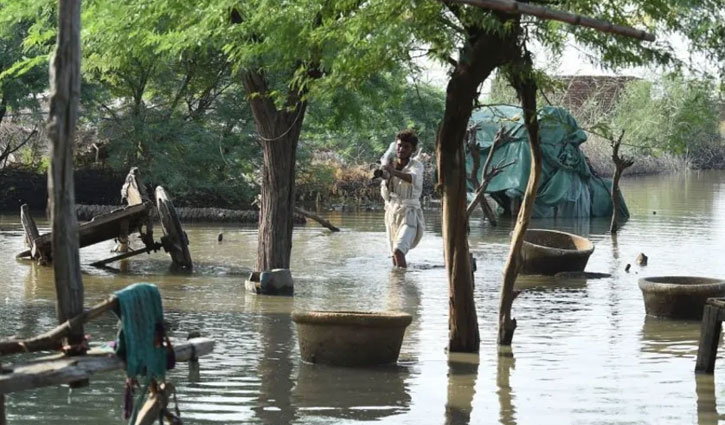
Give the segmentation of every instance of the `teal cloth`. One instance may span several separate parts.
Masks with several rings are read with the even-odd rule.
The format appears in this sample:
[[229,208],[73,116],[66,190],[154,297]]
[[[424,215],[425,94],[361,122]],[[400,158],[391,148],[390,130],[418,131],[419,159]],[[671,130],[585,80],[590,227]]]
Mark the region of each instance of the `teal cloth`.
[[[587,135],[578,125],[573,116],[564,108],[547,106],[538,110],[542,157],[542,170],[533,214],[534,218],[551,217],[611,217],[613,207],[610,196],[611,182],[593,174],[579,146],[587,140]],[[501,205],[508,205],[511,199],[522,199],[527,185],[531,161],[527,132],[524,125],[522,108],[516,106],[498,105],[482,107],[472,114],[471,123],[477,125],[475,146],[480,151],[480,161],[478,181],[482,181],[483,165],[496,134],[501,126],[510,131],[513,141],[499,147],[492,157],[491,166],[502,165],[515,161],[512,165],[504,169],[489,182],[486,192]],[[629,218],[628,209],[619,192],[620,217]],[[466,170],[469,177],[473,168],[473,158],[469,150],[466,156]],[[470,202],[476,189],[474,181],[469,178],[466,183]]]
[[167,365],[166,348],[160,343],[158,347],[155,342],[162,342],[163,332],[163,312],[160,294],[156,286],[148,283],[136,283],[114,293],[118,299],[120,313],[121,329],[118,334],[116,350],[117,355],[125,359],[126,367],[126,375],[130,378],[141,376],[150,382],[151,379],[164,379]]

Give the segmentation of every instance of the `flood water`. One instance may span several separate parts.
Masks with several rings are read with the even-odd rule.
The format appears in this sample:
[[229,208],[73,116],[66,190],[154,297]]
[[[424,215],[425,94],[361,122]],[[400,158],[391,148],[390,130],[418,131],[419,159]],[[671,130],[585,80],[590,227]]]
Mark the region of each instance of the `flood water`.
[[[517,284],[523,291],[515,302],[513,312],[518,324],[511,349],[499,353],[496,343],[496,323],[501,275],[513,222],[502,221],[496,228],[472,219],[470,245],[478,264],[475,293],[482,342],[479,355],[447,354],[448,300],[438,211],[426,211],[427,231],[420,245],[409,254],[410,270],[394,270],[387,255],[382,212],[326,214],[343,232],[333,234],[313,223],[295,228],[292,264],[296,292],[294,297],[268,297],[245,293],[243,281],[256,256],[256,229],[225,225],[185,225],[196,267],[192,275],[174,274],[169,270],[170,258],[162,252],[136,257],[105,270],[86,265],[109,255],[112,241],[81,249],[86,305],[92,305],[113,291],[140,280],[157,284],[161,290],[166,316],[174,326],[172,336],[184,339],[192,329],[216,340],[215,352],[202,358],[199,380],[190,381],[185,363],[168,374],[178,388],[178,398],[184,423],[339,424],[365,422],[403,424],[716,424],[725,411],[725,361],[719,359],[714,377],[694,375],[700,322],[669,321],[646,317],[637,279],[645,276],[688,275],[725,278],[725,175],[722,171],[624,179],[622,186],[632,216],[614,243],[607,231],[608,221],[534,220],[532,227],[554,228],[589,236],[596,246],[586,270],[612,274],[611,278],[563,281],[520,277]],[[412,314],[397,366],[365,369],[335,368],[301,363],[291,311],[309,309],[398,310]],[[53,270],[13,258],[24,249],[22,228],[16,216],[0,216],[0,337],[36,335],[55,326]],[[97,375],[86,388],[51,387],[8,395],[6,410],[10,424],[120,424],[124,377],[121,371]],[[86,327],[95,343],[113,339],[117,323],[110,314]],[[650,257],[645,268],[634,263],[640,251]],[[47,231],[47,222],[38,221],[42,232]],[[219,231],[224,233],[223,243],[216,242]]]

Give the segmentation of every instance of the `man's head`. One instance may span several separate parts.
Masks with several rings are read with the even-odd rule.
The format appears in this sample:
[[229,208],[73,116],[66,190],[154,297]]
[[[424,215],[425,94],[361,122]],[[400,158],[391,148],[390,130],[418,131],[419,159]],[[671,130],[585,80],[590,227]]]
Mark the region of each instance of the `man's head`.
[[409,129],[407,129],[400,132],[396,135],[396,154],[397,158],[407,160],[414,153],[417,148],[418,142],[418,138],[414,131]]

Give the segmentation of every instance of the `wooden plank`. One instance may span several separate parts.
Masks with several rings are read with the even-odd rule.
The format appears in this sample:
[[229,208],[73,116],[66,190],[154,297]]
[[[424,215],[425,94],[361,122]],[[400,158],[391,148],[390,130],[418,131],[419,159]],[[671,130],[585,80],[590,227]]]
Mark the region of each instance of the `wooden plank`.
[[725,298],[708,298],[706,304],[718,307],[725,309]]
[[[123,220],[129,220],[129,229],[135,229],[146,219],[153,207],[152,203],[143,203],[145,204],[136,205],[117,210],[109,213],[97,216],[91,221],[80,225],[78,229],[78,236],[80,247],[84,247],[115,238],[121,233],[121,224]],[[35,241],[38,248],[44,250],[50,248],[52,241],[52,233],[48,233],[40,236]]]
[[36,241],[40,236],[37,226],[29,211],[29,207],[26,203],[21,206],[21,222],[26,235],[25,242],[29,250],[23,252],[32,258],[39,260],[41,264],[47,264],[50,257],[50,246],[44,249],[39,249]]
[[721,310],[719,307],[707,304],[704,309],[697,357],[695,369],[695,373],[702,373],[713,374],[722,327],[722,321]]
[[[76,381],[87,379],[97,373],[125,368],[123,361],[114,354],[91,349],[86,355],[69,357],[57,355],[22,364],[4,366],[3,370],[10,370],[10,372],[0,374],[0,394],[8,393],[55,385],[67,384]],[[177,362],[188,361],[194,356],[200,356],[212,353],[215,342],[208,338],[194,338],[174,345],[174,350]]]
[[21,211],[20,216],[22,225],[26,235],[26,246],[32,250],[33,246],[33,241],[40,236],[37,226],[29,212],[29,208],[27,204],[23,204],[21,207]]
[[167,420],[170,425],[180,424],[182,423],[179,417],[167,410],[168,405],[171,400],[175,390],[173,384],[169,382],[161,383],[157,386],[152,383],[149,393],[145,403],[139,410],[135,425],[152,425],[159,420],[159,416],[163,414],[166,420],[161,423],[165,423]]
[[128,252],[112,257],[94,262],[89,265],[97,267],[103,267],[108,264],[119,260],[128,258],[158,250],[162,248],[162,244],[158,243],[154,243],[154,245],[146,248]]

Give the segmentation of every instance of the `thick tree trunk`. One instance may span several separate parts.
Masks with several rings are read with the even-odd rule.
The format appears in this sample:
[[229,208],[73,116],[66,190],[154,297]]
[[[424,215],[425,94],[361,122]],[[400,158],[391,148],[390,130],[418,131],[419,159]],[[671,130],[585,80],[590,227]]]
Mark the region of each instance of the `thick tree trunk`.
[[263,149],[263,164],[256,271],[266,271],[277,268],[289,268],[292,243],[296,149],[306,109],[306,103],[300,100],[297,93],[292,93],[288,99],[288,104],[294,107],[289,111],[276,109],[273,99],[268,97],[267,84],[264,75],[251,71],[244,74],[243,81],[245,90],[250,97],[251,107]]
[[488,33],[480,33],[470,36],[470,42],[461,51],[461,60],[456,66],[448,84],[444,116],[437,137],[438,182],[442,195],[442,234],[444,242],[444,253],[449,284],[449,351],[454,352],[478,352],[480,341],[473,291],[474,284],[471,269],[467,232],[466,195],[466,176],[464,156],[464,138],[479,86],[495,68],[508,60],[514,46],[515,34],[509,34],[504,38]]
[[[57,317],[60,324],[82,312],[84,292],[80,272],[79,255],[78,224],[75,213],[75,200],[73,174],[73,143],[80,93],[80,0],[64,0],[59,2],[57,44],[50,68],[50,86],[51,90],[48,129],[51,161],[48,176],[48,187],[53,239],[52,243],[53,263],[57,296]],[[75,345],[81,343],[84,336],[83,327],[79,326],[68,335],[68,344]]]
[[538,187],[542,160],[541,154],[536,106],[536,96],[537,86],[530,73],[532,71],[530,59],[526,57],[523,69],[513,70],[519,75],[513,75],[514,85],[521,99],[524,115],[524,120],[528,135],[531,158],[531,167],[527,186],[514,230],[508,257],[504,269],[503,282],[500,301],[498,343],[500,345],[511,345],[516,323],[511,312],[513,302],[517,294],[514,291],[514,285],[521,266],[521,249],[533,210]]

